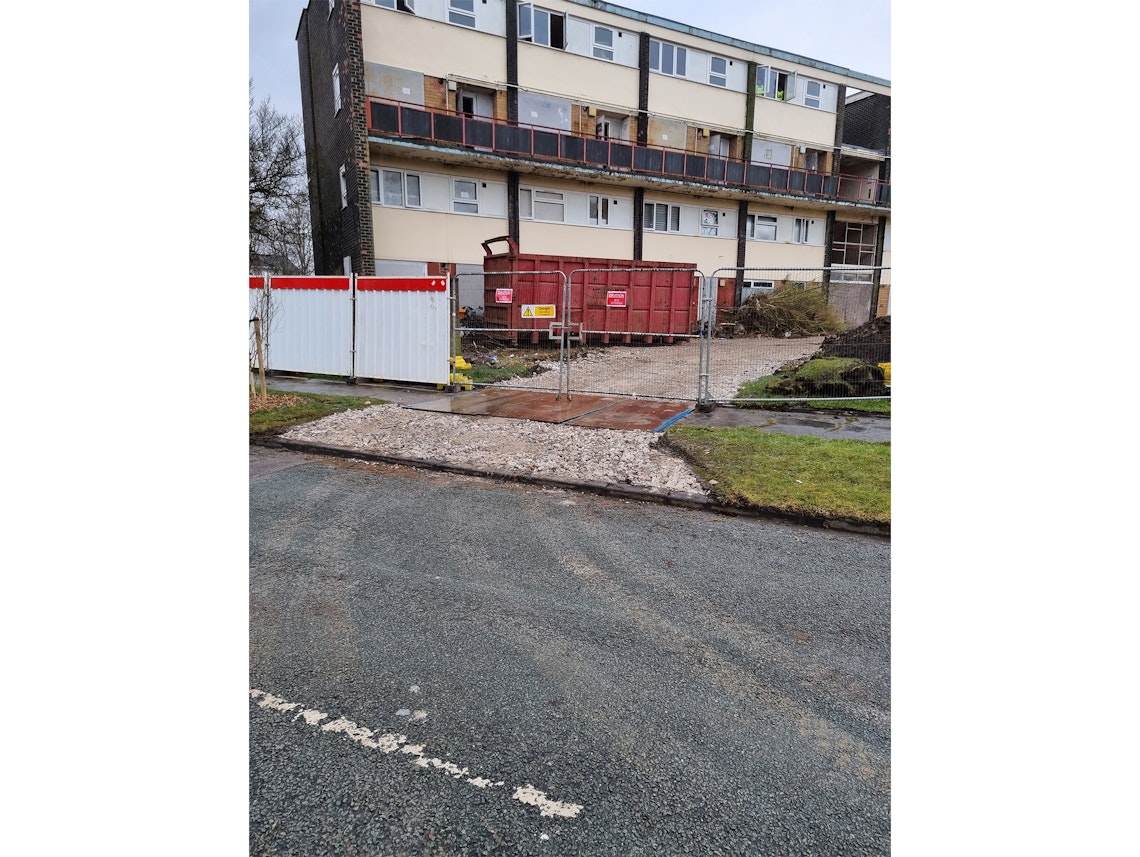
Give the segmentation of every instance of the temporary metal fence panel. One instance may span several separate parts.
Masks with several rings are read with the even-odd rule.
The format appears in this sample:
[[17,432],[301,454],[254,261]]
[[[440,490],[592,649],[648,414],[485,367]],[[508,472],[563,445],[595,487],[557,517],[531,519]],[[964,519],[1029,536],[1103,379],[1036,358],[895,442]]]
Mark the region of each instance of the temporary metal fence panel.
[[448,384],[450,380],[449,358],[450,354],[451,306],[446,277],[358,277],[356,281],[356,350],[355,373],[357,377],[429,384]]
[[353,313],[351,278],[347,276],[325,277],[273,277],[269,279],[270,310],[271,318],[268,328],[270,347],[266,368],[275,371],[351,376],[353,371],[352,359]]
[[[818,352],[827,334],[852,329],[886,313],[880,310],[889,300],[889,268],[848,266],[828,268],[723,268],[712,272],[712,286],[705,294],[702,318],[714,320],[706,326],[698,400],[701,404],[772,401],[834,401],[835,397],[789,396],[767,393],[761,381],[786,367],[806,361]],[[753,293],[770,294],[787,289],[819,292],[840,323],[837,329],[816,327],[802,318],[747,303],[747,295],[737,303],[737,271]],[[865,360],[870,363],[889,362],[890,339],[884,342],[865,342]],[[848,398],[887,398],[883,394]]]
[[[464,282],[478,277],[484,284],[484,303],[482,316],[468,316],[459,321],[453,340],[458,355],[487,366],[487,374],[494,376],[489,380],[471,380],[472,385],[563,392],[567,338],[571,332],[564,327],[569,305],[569,282],[562,271],[531,269],[515,271],[504,269],[501,265],[495,270],[455,275],[456,293],[460,291]],[[537,355],[540,371],[535,374],[510,374],[510,367],[534,360]]]

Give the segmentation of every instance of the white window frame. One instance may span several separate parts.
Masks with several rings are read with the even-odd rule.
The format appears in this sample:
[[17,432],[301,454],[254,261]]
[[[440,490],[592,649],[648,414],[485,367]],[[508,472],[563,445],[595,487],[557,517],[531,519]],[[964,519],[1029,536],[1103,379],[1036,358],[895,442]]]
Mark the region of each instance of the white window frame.
[[[680,206],[676,204],[645,202],[643,208],[643,230],[658,232],[680,232]],[[665,229],[656,228],[657,217],[664,208],[665,220]]]
[[[452,179],[452,211],[456,213],[479,214],[478,191],[479,181],[467,179]],[[460,197],[460,185],[470,185],[473,195],[469,197]]]
[[[517,8],[518,23],[517,30],[519,40],[562,50],[566,48],[566,14],[535,6],[533,3],[520,3]],[[562,20],[561,44],[553,44],[553,21],[556,17]],[[545,34],[535,34],[538,29],[535,25],[539,17],[545,17]]]
[[448,0],[448,21],[453,24],[468,27],[474,29],[477,25],[475,6],[475,0]]
[[565,198],[563,192],[533,189],[533,219],[537,221],[565,223]]
[[610,200],[608,196],[592,194],[588,196],[588,221],[589,225],[602,226],[609,226],[609,216]]
[[[821,109],[822,90],[823,86],[821,82],[809,79],[805,79],[805,84],[803,102],[805,106],[817,109]],[[814,86],[815,88],[815,94],[811,93]]]
[[719,221],[720,213],[718,209],[712,208],[703,208],[701,216],[700,234],[703,236],[710,236],[714,237],[718,236],[719,228]]
[[798,217],[794,219],[793,243],[802,244],[810,244],[810,233],[811,219]]
[[[375,167],[371,169],[371,195],[373,203],[384,205],[388,207],[395,207],[418,208],[422,207],[421,174],[385,168]],[[386,200],[385,174],[398,176],[400,185],[400,202],[394,203]],[[412,202],[413,195],[416,201]],[[414,194],[412,190],[414,185]]]
[[[684,47],[668,42],[650,39],[650,70],[666,75],[685,78],[687,65],[687,52]],[[668,48],[668,62],[666,62],[666,48]]]
[[[791,101],[795,98],[797,82],[797,77],[796,73],[765,65],[757,68],[755,87],[757,97],[762,97],[787,102]],[[780,87],[782,78],[783,88]]]
[[[771,215],[755,214],[749,213],[747,217],[746,234],[746,238],[750,240],[767,241],[773,242],[777,240],[778,234],[778,218]],[[757,226],[770,227],[771,231],[771,237],[763,237],[758,234]]]
[[347,207],[348,203],[348,191],[346,173],[346,165],[342,164],[339,168],[339,183],[341,203],[342,209]]
[[334,108],[334,115],[339,112],[342,107],[342,103],[340,81],[340,68],[339,63],[334,66],[332,73],[333,96]]
[[[713,55],[709,59],[709,84],[727,88],[728,83],[727,76],[727,70],[729,62],[727,58]],[[718,61],[723,64],[723,72],[714,71],[714,66]]]
[[775,291],[775,281],[771,280],[742,280],[742,289],[753,289],[752,294],[761,293],[771,293]]
[[[592,28],[592,55],[596,58],[613,61],[615,54],[615,30],[612,28],[594,24]],[[599,41],[598,36],[599,32],[604,32],[609,34],[610,41],[608,45]]]

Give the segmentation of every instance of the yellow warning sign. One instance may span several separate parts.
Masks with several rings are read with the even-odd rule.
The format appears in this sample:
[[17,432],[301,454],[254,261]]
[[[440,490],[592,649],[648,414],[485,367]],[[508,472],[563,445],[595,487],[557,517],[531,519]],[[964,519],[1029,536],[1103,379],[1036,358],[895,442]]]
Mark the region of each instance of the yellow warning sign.
[[522,305],[522,318],[556,318],[555,305]]

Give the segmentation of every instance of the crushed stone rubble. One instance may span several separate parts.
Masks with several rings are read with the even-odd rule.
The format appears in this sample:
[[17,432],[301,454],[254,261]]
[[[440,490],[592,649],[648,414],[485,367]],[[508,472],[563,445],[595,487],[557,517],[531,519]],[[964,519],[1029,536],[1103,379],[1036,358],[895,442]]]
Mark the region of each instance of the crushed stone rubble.
[[649,432],[577,427],[494,417],[469,417],[409,409],[392,403],[338,413],[284,432],[283,439],[393,456],[459,465],[495,473],[635,486],[661,493],[679,492],[702,496],[709,496],[686,463],[673,455],[654,449],[658,437]]

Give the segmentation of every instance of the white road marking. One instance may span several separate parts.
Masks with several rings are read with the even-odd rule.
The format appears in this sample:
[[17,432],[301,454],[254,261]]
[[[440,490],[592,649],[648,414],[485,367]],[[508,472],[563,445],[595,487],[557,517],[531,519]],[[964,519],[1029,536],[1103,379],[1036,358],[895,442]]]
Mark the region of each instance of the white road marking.
[[[425,744],[408,744],[406,734],[385,733],[378,736],[374,731],[341,716],[319,727],[324,732],[341,733],[367,749],[375,749],[387,754],[399,751],[412,757],[412,765],[426,769],[433,768],[447,772],[453,779],[460,779],[470,773],[468,769],[438,758],[429,758],[424,754]],[[539,808],[541,816],[575,818],[584,807],[579,804],[552,800],[529,783],[525,786],[515,788],[512,798],[522,803]],[[264,691],[251,688],[250,699],[260,699],[257,703],[259,707],[285,712],[301,709],[292,719],[303,719],[307,725],[314,726],[328,718],[328,714],[312,708],[305,708],[299,703],[292,703]],[[505,781],[494,781],[481,776],[467,776],[464,781],[477,788],[500,787],[505,785]],[[427,711],[417,710],[412,717],[412,721],[427,719]],[[419,692],[419,688],[413,685],[412,692]]]
[[516,800],[539,807],[542,816],[559,816],[569,818],[575,818],[584,806],[580,805],[551,800],[546,797],[545,792],[539,791],[529,784],[524,787],[517,787],[513,796]]

